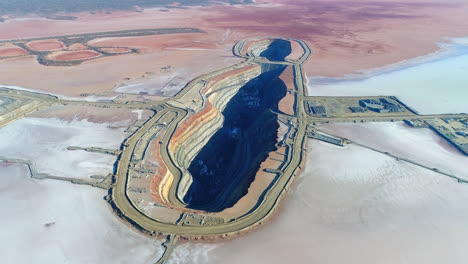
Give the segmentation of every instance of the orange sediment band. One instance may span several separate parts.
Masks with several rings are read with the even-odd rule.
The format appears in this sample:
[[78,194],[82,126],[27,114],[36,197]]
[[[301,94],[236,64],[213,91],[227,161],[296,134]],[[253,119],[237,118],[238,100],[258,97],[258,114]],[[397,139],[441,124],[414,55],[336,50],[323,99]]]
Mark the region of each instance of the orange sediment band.
[[158,169],[152,179],[150,185],[150,189],[152,197],[155,201],[160,203],[164,203],[164,201],[162,197],[161,198],[160,188],[165,176],[168,170],[163,161],[160,152],[159,148],[159,144],[158,144],[155,150],[155,158],[158,164]]

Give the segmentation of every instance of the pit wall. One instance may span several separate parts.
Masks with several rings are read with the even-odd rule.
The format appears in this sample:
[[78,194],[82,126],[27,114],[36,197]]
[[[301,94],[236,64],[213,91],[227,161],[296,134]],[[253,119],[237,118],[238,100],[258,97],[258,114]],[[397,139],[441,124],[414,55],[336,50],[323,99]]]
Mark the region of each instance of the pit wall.
[[[192,182],[192,176],[187,170],[190,164],[200,150],[223,125],[224,119],[222,113],[228,103],[244,84],[262,74],[262,67],[258,64],[246,66],[242,68],[226,72],[216,76],[207,81],[206,85],[202,90],[203,95],[209,95],[205,100],[204,107],[199,111],[189,117],[180,124],[170,141],[168,147],[169,154],[177,167],[181,169],[182,175],[179,183],[174,183],[174,176],[169,170],[165,171],[165,175],[160,185],[160,189],[163,200],[167,201],[170,187],[173,184],[178,184],[177,195],[181,202]],[[221,89],[219,92],[212,92]]]
[[272,41],[268,39],[260,39],[258,40],[246,41],[241,45],[243,45],[240,50],[240,55],[245,56],[251,56],[255,52],[256,55],[259,56],[261,52],[268,48]]
[[249,59],[254,59],[258,61],[268,61],[268,59],[261,56],[262,52],[268,49],[268,46],[275,40],[280,40],[278,39],[289,41],[291,45],[291,53],[285,58],[285,62],[292,63],[302,63],[307,60],[311,53],[311,51],[307,44],[303,41],[296,39],[288,38],[284,38],[271,37],[267,38],[253,38],[241,41],[236,44],[233,49],[236,56],[243,57]]
[[248,47],[248,51],[247,54],[249,54],[254,57],[259,58],[261,57],[260,54],[269,48],[267,47],[273,42],[270,40],[264,40],[266,41],[261,41],[253,43]]

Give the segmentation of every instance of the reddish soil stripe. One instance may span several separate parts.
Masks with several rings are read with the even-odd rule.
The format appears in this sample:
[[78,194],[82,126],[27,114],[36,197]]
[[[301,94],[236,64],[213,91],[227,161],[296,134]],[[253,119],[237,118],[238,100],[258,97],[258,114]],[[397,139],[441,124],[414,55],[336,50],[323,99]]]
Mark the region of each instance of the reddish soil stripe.
[[79,51],[70,51],[60,52],[53,54],[48,57],[49,59],[59,61],[67,61],[82,60],[89,59],[97,57],[99,57],[101,54],[95,51],[91,50],[81,50]]
[[19,47],[15,46],[9,46],[7,47],[0,47],[0,57],[11,57],[24,55],[28,53],[27,51]]
[[31,50],[38,51],[50,51],[62,49],[66,46],[62,43],[63,42],[53,39],[49,39],[51,40],[45,40],[33,41],[29,42],[26,44]]

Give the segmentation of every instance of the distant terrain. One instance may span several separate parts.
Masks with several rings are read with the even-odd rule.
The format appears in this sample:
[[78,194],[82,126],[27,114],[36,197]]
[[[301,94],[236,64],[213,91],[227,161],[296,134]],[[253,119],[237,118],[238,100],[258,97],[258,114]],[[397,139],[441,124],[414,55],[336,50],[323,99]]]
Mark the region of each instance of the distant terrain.
[[[170,0],[82,0],[78,1],[66,0],[9,0],[0,2],[0,14],[23,14],[32,13],[49,14],[59,12],[71,12],[94,11],[126,10],[145,7],[164,6],[170,6],[175,7],[199,5],[207,5],[213,3],[213,1],[207,0],[180,0],[176,1]],[[240,4],[253,2],[250,0],[220,0],[216,3]]]

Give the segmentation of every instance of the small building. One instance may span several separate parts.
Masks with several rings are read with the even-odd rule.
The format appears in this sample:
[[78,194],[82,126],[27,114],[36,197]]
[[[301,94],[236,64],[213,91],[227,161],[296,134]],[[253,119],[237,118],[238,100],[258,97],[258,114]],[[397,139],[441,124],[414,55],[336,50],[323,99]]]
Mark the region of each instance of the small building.
[[379,113],[399,112],[403,112],[404,111],[400,105],[387,99],[388,98],[380,98],[379,100],[373,99],[368,99],[360,100],[359,103],[360,106],[369,110]]
[[366,111],[367,110],[361,107],[349,107],[350,110],[354,113],[361,113]]
[[311,109],[312,113],[317,114],[326,114],[326,108],[323,106],[312,106]]
[[428,128],[429,126],[425,121],[418,119],[414,119],[412,120],[403,120],[406,124],[412,127],[419,128]]
[[339,146],[343,146],[344,144],[344,140],[340,138],[338,138],[321,133],[313,132],[312,131],[309,135],[309,137],[322,141]]
[[321,115],[327,114],[326,113],[326,108],[323,106],[319,106],[311,105],[313,104],[309,101],[307,101],[307,105],[308,111],[310,114]]

